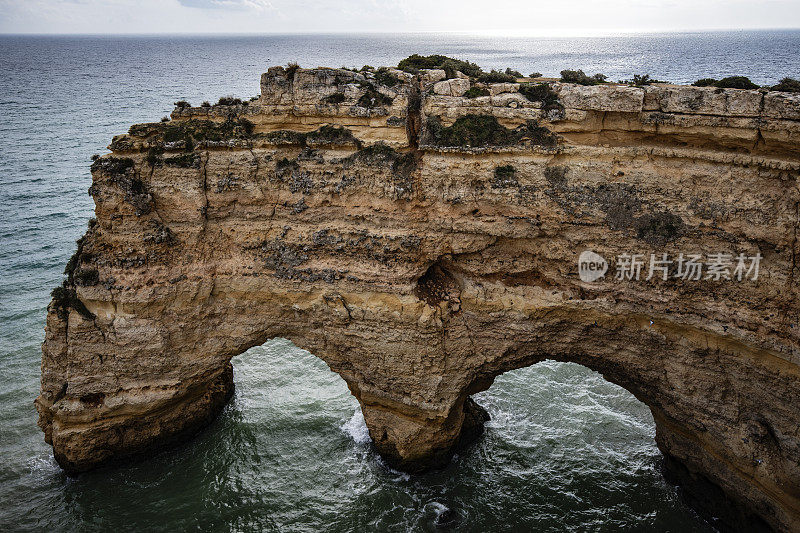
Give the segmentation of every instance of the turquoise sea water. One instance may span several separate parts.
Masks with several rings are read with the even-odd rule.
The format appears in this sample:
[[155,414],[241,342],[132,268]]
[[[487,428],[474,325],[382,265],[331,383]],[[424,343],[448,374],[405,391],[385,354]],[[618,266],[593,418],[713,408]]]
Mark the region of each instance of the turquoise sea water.
[[745,73],[758,83],[773,83],[785,76],[800,78],[800,31],[634,35],[572,39],[530,39],[449,35],[198,37],[0,37],[0,520],[1,531],[213,530],[218,531],[426,531],[435,529],[436,518],[445,508],[456,512],[461,531],[615,531],[620,530],[695,531],[709,528],[681,502],[677,490],[662,481],[652,419],[647,408],[626,392],[581,366],[548,362],[501,376],[490,390],[476,397],[493,417],[483,438],[442,471],[414,478],[386,469],[371,450],[363,421],[343,381],[314,356],[278,339],[234,358],[237,395],[216,423],[192,442],[144,461],[68,479],[57,467],[38,427],[32,402],[38,391],[40,347],[50,289],[60,283],[63,267],[94,208],[88,195],[90,158],[133,123],[158,120],[181,98],[197,103],[230,94],[244,98],[258,94],[259,76],[268,66],[297,61],[303,66],[389,65],[412,53],[443,53],[474,61],[486,68],[506,68],[555,75],[565,67],[605,73],[615,80],[641,73],[676,82]]

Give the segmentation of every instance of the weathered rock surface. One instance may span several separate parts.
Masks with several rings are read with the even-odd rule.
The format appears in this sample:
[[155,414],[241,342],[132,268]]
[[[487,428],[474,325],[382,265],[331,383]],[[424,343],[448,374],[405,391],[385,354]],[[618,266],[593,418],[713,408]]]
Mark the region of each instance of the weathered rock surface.
[[[48,309],[38,421],[60,464],[72,473],[180,438],[205,425],[232,393],[231,357],[278,335],[312,351],[343,377],[359,401],[377,451],[396,466],[413,472],[444,462],[464,431],[474,434],[484,418],[469,396],[490,386],[498,374],[546,359],[579,362],[624,387],[651,408],[657,427],[657,443],[688,492],[701,497],[711,486],[734,505],[714,510],[730,528],[767,526],[784,531],[800,530],[800,375],[798,283],[800,192],[800,101],[784,94],[688,87],[582,87],[553,83],[553,97],[530,100],[517,83],[491,86],[487,97],[464,98],[465,80],[442,81],[444,70],[415,77],[392,69],[372,74],[329,69],[286,71],[278,66],[263,76],[261,99],[242,105],[176,109],[170,122],[133,126],[92,169],[96,217],[68,268],[68,279]],[[759,278],[680,280],[676,264],[646,281],[650,254],[761,255]],[[590,249],[609,260],[609,272],[596,282],[580,281],[578,254]],[[614,278],[623,253],[644,255],[641,280]],[[479,116],[484,130],[469,130]]]

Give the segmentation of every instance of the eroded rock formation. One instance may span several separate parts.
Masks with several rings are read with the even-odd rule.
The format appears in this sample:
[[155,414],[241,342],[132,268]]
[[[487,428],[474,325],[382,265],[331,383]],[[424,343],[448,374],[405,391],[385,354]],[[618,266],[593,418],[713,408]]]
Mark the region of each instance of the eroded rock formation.
[[[423,71],[415,76],[392,69],[362,73],[333,69],[277,69],[263,75],[261,98],[244,104],[177,108],[169,122],[138,125],[112,141],[111,152],[92,166],[96,216],[67,268],[68,278],[49,307],[38,408],[41,425],[59,463],[72,473],[188,435],[212,419],[233,391],[230,358],[273,337],[285,337],[323,359],[358,398],[377,451],[398,468],[415,471],[445,462],[461,436],[479,429],[484,417],[469,396],[490,386],[496,375],[549,358],[583,364],[627,389],[651,408],[657,427],[657,443],[689,492],[701,500],[711,486],[735,505],[714,511],[741,526],[767,525],[785,531],[800,529],[800,367],[798,307],[800,96],[783,93],[660,85],[643,87],[475,83],[462,76],[446,80],[444,71]],[[588,283],[578,277],[578,255],[588,249],[609,260],[606,276]],[[680,255],[700,254],[706,263],[701,280],[681,279]],[[730,279],[706,279],[710,254],[730,254]],[[643,254],[641,279],[615,279],[626,254]],[[759,274],[736,279],[736,257],[761,257]],[[647,280],[651,253],[675,262]]]

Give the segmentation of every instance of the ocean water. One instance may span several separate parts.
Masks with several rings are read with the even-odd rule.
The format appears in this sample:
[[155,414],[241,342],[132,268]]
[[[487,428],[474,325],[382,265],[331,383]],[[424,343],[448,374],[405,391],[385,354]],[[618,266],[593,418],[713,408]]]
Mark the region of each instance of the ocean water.
[[566,67],[605,73],[614,81],[639,73],[676,82],[744,73],[763,85],[787,76],[800,78],[800,31],[683,33],[560,39],[507,38],[450,34],[386,35],[176,37],[0,37],[0,459],[0,531],[212,530],[217,531],[434,531],[437,516],[448,509],[457,514],[459,531],[614,531],[618,530],[699,531],[710,528],[682,503],[677,490],[662,479],[650,411],[626,392],[581,366],[548,362],[506,374],[477,399],[493,416],[484,437],[442,471],[413,478],[386,468],[371,450],[364,422],[343,381],[314,356],[278,338],[234,358],[236,395],[219,419],[194,441],[144,461],[69,478],[58,469],[38,427],[32,402],[38,392],[40,352],[48,294],[62,280],[62,270],[94,209],[88,194],[90,155],[104,152],[113,135],[125,132],[132,123],[159,120],[179,98],[196,103],[226,95],[248,97],[258,94],[260,72],[294,60],[305,66],[391,65],[411,53],[443,53],[474,61],[486,68],[510,68],[553,76]]

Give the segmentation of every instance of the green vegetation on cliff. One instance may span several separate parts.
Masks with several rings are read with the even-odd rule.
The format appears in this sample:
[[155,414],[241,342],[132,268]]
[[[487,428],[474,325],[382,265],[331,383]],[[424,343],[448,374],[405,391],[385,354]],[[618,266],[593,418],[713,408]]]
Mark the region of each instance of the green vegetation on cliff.
[[499,188],[518,187],[519,183],[516,174],[516,168],[511,165],[503,165],[495,167],[492,180],[491,181],[491,187],[496,189]]
[[607,76],[599,73],[593,76],[589,76],[581,70],[563,70],[561,73],[561,81],[565,83],[571,83],[588,86],[597,85],[606,83]]
[[698,80],[692,84],[693,86],[702,87],[732,88],[739,89],[756,89],[760,87],[752,82],[748,77],[742,76],[732,76],[718,80],[711,78],[705,78]]
[[271,143],[281,145],[297,145],[301,146],[326,144],[341,145],[353,145],[360,149],[361,143],[347,127],[326,124],[311,132],[300,132],[289,130],[280,130],[258,135],[258,138],[263,138]]
[[451,126],[445,127],[437,116],[430,116],[427,121],[427,134],[429,143],[436,146],[447,147],[497,147],[518,145],[527,141],[534,145],[547,146],[555,146],[558,141],[558,136],[546,128],[540,126],[534,121],[529,121],[525,124],[513,129],[507,128],[500,124],[495,116],[470,114],[457,119]]
[[476,64],[442,55],[435,55],[423,56],[414,54],[398,62],[398,69],[414,74],[425,69],[444,69],[447,79],[456,77],[456,72],[460,72],[465,75],[480,82],[489,83],[512,82],[524,76],[518,71],[508,68],[503,71],[493,70],[486,72]]
[[792,78],[787,77],[782,79],[779,83],[771,88],[772,91],[800,93],[800,81]]
[[383,85],[389,87],[393,87],[402,81],[394,74],[393,74],[385,67],[380,67],[375,73],[375,80],[378,84]]
[[490,94],[489,90],[484,87],[472,86],[465,92],[463,96],[470,99],[485,96],[489,96]]
[[371,109],[377,107],[388,106],[392,104],[393,99],[381,93],[370,83],[365,83],[366,90],[357,102],[358,106]]
[[641,74],[634,74],[632,78],[633,79],[621,81],[620,83],[624,83],[633,86],[637,87],[641,87],[652,84],[657,83],[669,83],[667,82],[651,78],[649,74],[639,75]]
[[556,110],[563,110],[564,107],[559,100],[557,95],[548,83],[521,83],[518,91],[530,101],[541,102],[543,111]]
[[398,62],[398,69],[414,74],[423,69],[440,69],[444,70],[449,78],[455,77],[455,72],[459,71],[468,76],[473,77],[477,77],[483,73],[482,69],[474,63],[452,58],[442,55],[437,55],[421,56],[416,53]]
[[479,82],[488,83],[512,83],[516,81],[515,76],[499,71],[493,69],[489,72],[484,72],[478,75],[476,78]]
[[332,104],[338,104],[344,102],[346,98],[343,92],[336,92],[324,98],[324,102]]
[[[160,140],[162,144],[174,143],[190,152],[197,143],[206,141],[215,142],[238,138],[247,138],[252,136],[255,127],[253,123],[245,118],[232,116],[223,122],[192,119],[185,121],[162,123],[148,123],[131,126],[128,134],[133,137],[148,138],[151,142]],[[112,150],[124,148],[125,140],[121,139],[112,143]]]

